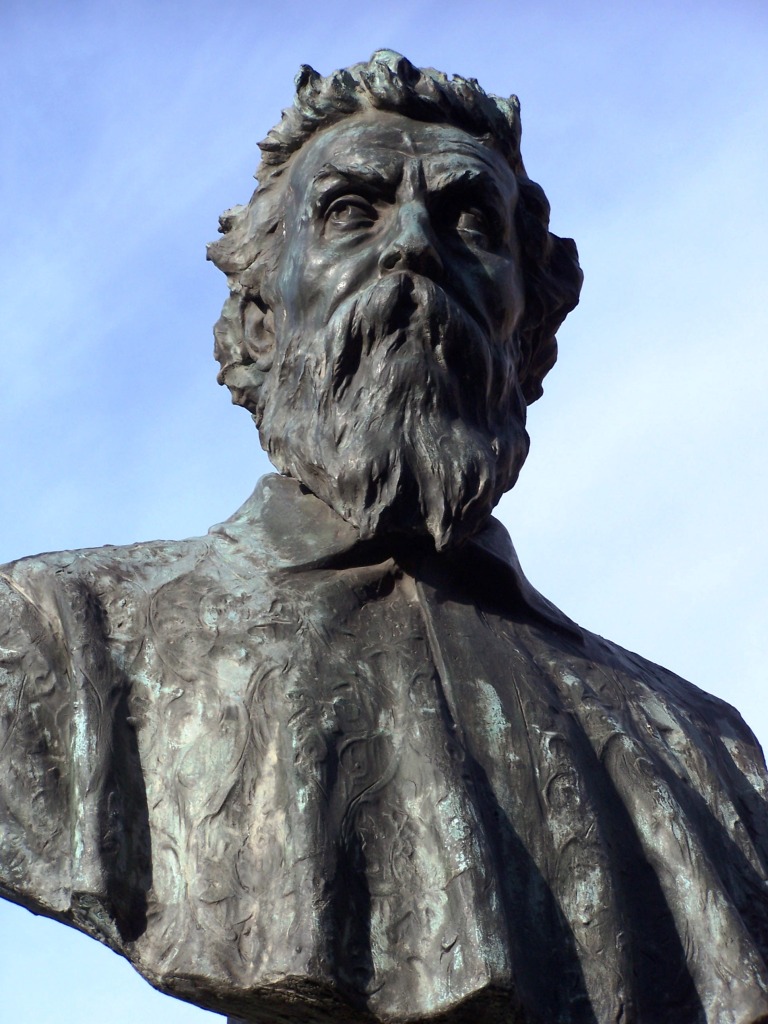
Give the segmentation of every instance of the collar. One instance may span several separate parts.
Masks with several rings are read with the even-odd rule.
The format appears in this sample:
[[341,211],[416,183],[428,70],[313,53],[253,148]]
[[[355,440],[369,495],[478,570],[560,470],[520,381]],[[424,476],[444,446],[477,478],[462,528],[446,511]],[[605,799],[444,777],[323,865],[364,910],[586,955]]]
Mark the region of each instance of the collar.
[[580,640],[584,637],[580,627],[534,589],[524,575],[509,535],[501,523],[492,516],[484,529],[456,549],[438,554],[431,545],[407,545],[397,539],[362,541],[357,529],[294,479],[270,473],[260,479],[252,495],[232,517],[209,531],[212,535],[221,535],[245,549],[271,570],[294,572],[349,568],[353,566],[376,565],[392,559],[411,575],[447,581],[453,578],[510,611],[523,612]]

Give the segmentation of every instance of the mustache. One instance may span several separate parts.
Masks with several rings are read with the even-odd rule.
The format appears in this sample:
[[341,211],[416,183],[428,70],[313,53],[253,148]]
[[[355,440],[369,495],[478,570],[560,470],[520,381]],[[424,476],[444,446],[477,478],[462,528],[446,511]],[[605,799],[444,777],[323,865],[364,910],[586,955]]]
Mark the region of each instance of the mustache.
[[[334,397],[341,397],[353,379],[360,373],[363,360],[377,364],[394,359],[425,362],[434,374],[462,368],[462,363],[471,362],[476,373],[486,381],[492,373],[491,343],[485,332],[468,311],[440,285],[428,278],[406,270],[384,276],[341,304],[329,322],[326,353],[331,370],[330,383]],[[409,347],[407,355],[398,352],[405,346]]]

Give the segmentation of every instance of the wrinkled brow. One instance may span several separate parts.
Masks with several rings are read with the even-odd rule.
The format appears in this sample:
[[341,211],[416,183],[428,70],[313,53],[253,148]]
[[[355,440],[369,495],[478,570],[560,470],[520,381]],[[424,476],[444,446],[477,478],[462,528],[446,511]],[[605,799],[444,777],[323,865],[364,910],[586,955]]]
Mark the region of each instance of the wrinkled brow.
[[493,169],[475,165],[464,165],[459,168],[447,164],[434,169],[428,179],[428,189],[434,195],[449,199],[463,197],[475,197],[483,206],[494,205],[500,212],[513,206],[516,199],[517,191],[514,181],[512,182],[513,192],[508,192],[505,188],[505,182],[500,182],[498,175]]
[[499,193],[499,186],[498,175],[491,169],[481,165],[463,164],[460,167],[447,162],[436,167],[429,168],[427,179],[430,188],[439,191],[467,186],[474,188],[486,188]]
[[341,185],[363,185],[378,189],[390,189],[397,186],[402,176],[402,162],[394,159],[389,166],[382,167],[369,164],[352,164],[345,166],[339,163],[327,162],[312,176],[311,189],[314,194],[323,193],[330,187],[337,183]]

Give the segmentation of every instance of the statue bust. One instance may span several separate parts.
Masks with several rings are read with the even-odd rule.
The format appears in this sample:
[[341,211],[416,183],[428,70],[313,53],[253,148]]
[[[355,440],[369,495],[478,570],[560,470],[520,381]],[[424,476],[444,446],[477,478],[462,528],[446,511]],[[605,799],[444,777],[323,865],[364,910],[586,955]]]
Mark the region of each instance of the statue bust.
[[766,770],[759,747],[735,709],[663,669],[579,628],[530,586],[492,508],[515,481],[527,453],[526,414],[556,356],[555,333],[578,299],[581,277],[574,243],[549,233],[547,198],[523,169],[518,102],[486,95],[476,82],[416,68],[398,54],[380,50],[371,60],[324,78],[303,67],[294,105],[263,143],[258,187],[249,205],[225,213],[210,259],[229,276],[230,296],[215,330],[221,381],[253,416],[278,475],[265,477],[245,506],[203,538],[45,555],[4,566],[0,578],[0,892],[18,903],[73,925],[119,951],[157,988],[242,1021],[533,1022],[756,1022],[768,1015]]

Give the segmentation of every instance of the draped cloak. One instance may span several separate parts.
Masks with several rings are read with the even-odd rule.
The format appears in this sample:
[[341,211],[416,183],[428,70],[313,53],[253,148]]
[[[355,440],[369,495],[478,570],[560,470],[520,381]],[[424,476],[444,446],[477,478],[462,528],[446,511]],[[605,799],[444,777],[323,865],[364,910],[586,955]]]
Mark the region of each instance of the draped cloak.
[[735,710],[664,669],[578,628],[526,582],[505,531],[496,521],[457,551],[439,555],[425,545],[359,541],[356,530],[292,480],[269,475],[239,512],[203,538],[61,553],[22,560],[0,570],[0,893],[34,911],[67,922],[125,955],[142,975],[163,991],[248,1022],[498,1022],[502,1024],[749,1024],[768,1019],[768,827],[765,765],[759,746]]

